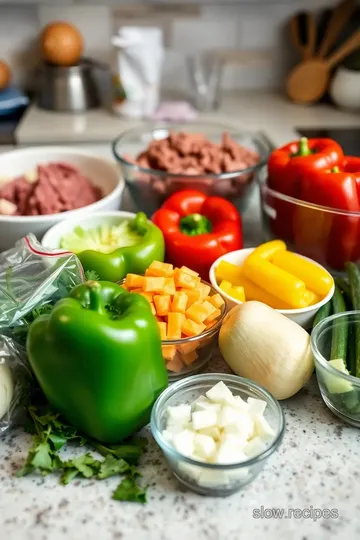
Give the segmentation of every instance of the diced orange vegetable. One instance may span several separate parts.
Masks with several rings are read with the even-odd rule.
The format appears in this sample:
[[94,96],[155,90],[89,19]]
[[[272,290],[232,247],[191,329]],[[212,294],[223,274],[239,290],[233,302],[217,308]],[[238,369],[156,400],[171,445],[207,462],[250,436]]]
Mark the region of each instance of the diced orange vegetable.
[[204,283],[199,283],[197,287],[197,289],[200,293],[201,300],[202,299],[209,295],[211,288],[210,286]]
[[194,289],[200,281],[200,278],[193,276],[189,275],[189,274],[178,269],[175,269],[174,274],[175,283],[176,287],[181,287],[189,289]]
[[199,275],[200,274],[196,272],[189,268],[185,266],[182,266],[180,269],[180,271],[184,272],[192,276],[198,277]]
[[220,309],[216,309],[213,313],[208,316],[204,321],[205,325],[209,325],[209,323],[210,323],[216,319],[221,315],[221,311]]
[[154,293],[153,295],[153,293],[139,292],[139,294],[140,294],[150,302],[154,301],[153,300]]
[[185,313],[188,300],[188,296],[183,292],[180,291],[175,293],[173,299],[171,307],[171,311]]
[[241,267],[224,260],[221,260],[217,267],[215,269],[215,275],[218,282],[227,281],[234,285],[240,285]]
[[167,369],[170,371],[178,373],[181,372],[184,367],[184,364],[181,359],[180,356],[176,356],[170,361],[166,364]]
[[215,312],[217,308],[214,305],[207,301],[203,301],[202,306],[207,310],[208,316]]
[[131,289],[131,292],[134,293],[141,294],[143,291],[143,289],[139,287],[140,288],[135,288]]
[[128,291],[130,289],[128,287],[124,282],[121,286],[122,288]]
[[125,283],[128,288],[142,288],[144,284],[144,276],[128,273],[130,274],[127,274]]
[[193,351],[185,355],[181,355],[181,357],[180,357],[183,363],[187,366],[191,365],[193,363],[198,359],[198,355],[196,351]]
[[174,273],[173,265],[171,264],[157,261],[153,261],[145,273],[146,276],[159,277],[173,277]]
[[165,322],[158,322],[158,325],[160,330],[160,334],[161,340],[166,340],[167,338],[167,323]]
[[162,354],[164,359],[170,361],[175,357],[177,351],[176,350],[176,346],[174,345],[162,345]]
[[165,278],[161,277],[145,277],[144,280],[144,291],[147,292],[153,292],[160,293],[163,291],[165,282]]
[[156,311],[156,315],[163,316],[167,315],[170,310],[171,303],[171,299],[170,295],[154,295],[153,299]]
[[198,323],[202,323],[207,317],[208,315],[208,311],[203,307],[202,303],[198,302],[197,302],[193,304],[187,309],[185,313],[187,317],[188,318]]
[[202,333],[205,329],[206,325],[202,323],[195,323],[197,322],[190,320],[192,319],[186,319],[183,323],[181,328],[182,332],[184,335],[189,337],[198,335]]
[[215,306],[213,307],[219,308],[224,304],[224,300],[223,299],[219,293],[217,293],[210,297],[209,298],[209,302]]
[[170,340],[179,339],[181,338],[182,328],[185,319],[185,315],[183,313],[179,313],[169,312],[168,315],[168,319],[167,338]]
[[153,314],[154,315],[156,315],[156,310],[154,305],[151,301],[150,305],[151,311]]
[[198,345],[198,342],[196,341],[189,341],[191,342],[181,344],[177,346],[178,351],[182,354],[185,355],[189,354],[197,349]]
[[236,300],[241,302],[245,302],[246,301],[244,289],[242,286],[233,286],[228,293],[229,295],[230,296]]
[[175,283],[173,278],[166,278],[165,277],[163,294],[174,295],[176,291]]
[[180,292],[184,292],[186,294],[187,298],[187,303],[186,307],[187,309],[194,303],[200,300],[200,293],[198,290],[194,289],[193,290],[189,289],[180,289]]

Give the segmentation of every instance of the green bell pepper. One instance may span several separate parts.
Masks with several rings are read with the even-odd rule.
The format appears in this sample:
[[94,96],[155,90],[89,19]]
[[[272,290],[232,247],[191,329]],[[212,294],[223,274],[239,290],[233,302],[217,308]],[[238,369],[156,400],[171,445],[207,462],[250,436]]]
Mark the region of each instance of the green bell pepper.
[[149,423],[151,409],[157,397],[167,387],[168,377],[161,350],[160,332],[147,300],[140,295],[129,293],[115,283],[90,281],[74,287],[69,296],[57,302],[50,314],[39,316],[30,326],[27,341],[27,351],[31,367],[48,401],[73,425],[89,436],[103,443],[117,443]]
[[103,280],[116,282],[122,280],[128,273],[143,274],[154,260],[160,261],[164,261],[165,251],[165,247],[163,235],[161,231],[158,227],[148,220],[145,214],[140,212],[129,223],[130,228],[139,235],[140,239],[139,243],[129,246],[119,248],[109,253],[103,253],[92,250],[86,250],[79,253],[77,255],[81,262],[85,271],[95,271],[99,279]]

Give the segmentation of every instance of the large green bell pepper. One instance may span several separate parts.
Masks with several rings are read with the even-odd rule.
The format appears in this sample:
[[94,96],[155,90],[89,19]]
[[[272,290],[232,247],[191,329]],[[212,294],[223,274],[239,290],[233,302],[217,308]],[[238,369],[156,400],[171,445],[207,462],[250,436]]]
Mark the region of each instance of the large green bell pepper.
[[86,272],[87,271],[95,271],[101,280],[105,280],[117,282],[123,279],[127,273],[144,274],[145,270],[149,267],[153,260],[164,261],[165,247],[163,235],[161,231],[158,227],[148,220],[144,213],[139,212],[134,219],[130,221],[129,225],[133,231],[137,233],[141,238],[138,244],[126,247],[119,248],[110,253],[103,253],[92,250],[86,250],[77,254]]
[[49,315],[39,316],[30,326],[27,341],[27,350],[31,367],[48,401],[73,425],[89,436],[104,443],[117,443],[141,428],[148,423],[152,406],[159,395],[166,387],[168,382],[167,373],[161,351],[161,341],[158,327],[147,300],[140,295],[129,293],[115,283],[90,281],[74,288],[68,297],[60,300]]

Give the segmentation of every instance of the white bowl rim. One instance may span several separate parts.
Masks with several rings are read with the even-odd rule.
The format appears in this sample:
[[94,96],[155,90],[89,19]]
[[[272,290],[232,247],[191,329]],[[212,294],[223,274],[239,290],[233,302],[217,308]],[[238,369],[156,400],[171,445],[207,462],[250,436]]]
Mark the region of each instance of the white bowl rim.
[[53,234],[59,231],[66,226],[67,227],[81,225],[81,221],[100,218],[116,218],[131,219],[135,217],[137,213],[135,212],[124,211],[122,210],[108,211],[104,210],[104,211],[93,212],[76,216],[68,219],[62,220],[52,226],[48,230],[44,235],[41,241],[42,246],[50,249],[57,250],[63,248],[57,248],[50,245],[49,240]]
[[[43,215],[27,216],[10,216],[0,215],[0,223],[32,223],[40,220],[43,222],[53,221],[58,216],[64,216],[64,219],[74,216],[86,209],[96,210],[101,203],[119,194],[124,190],[125,182],[119,170],[118,173],[118,183],[110,193],[98,201],[80,208],[63,212]],[[117,173],[116,163],[111,160],[94,154],[86,150],[69,148],[62,146],[34,146],[36,147],[22,148],[18,148],[2,154],[2,156],[11,156],[21,152],[25,155],[29,155],[36,154],[43,149],[49,152],[78,156],[87,157],[104,162],[108,165],[110,165]]]
[[[333,281],[332,287],[328,294],[319,302],[305,308],[289,309],[290,310],[280,309],[275,309],[275,311],[285,315],[297,315],[309,313],[319,309],[331,299],[335,290],[335,283],[333,278],[326,268],[319,263],[303,255],[293,252],[300,257],[311,262],[325,271],[330,275]],[[221,260],[227,259],[225,258],[231,254],[246,252],[250,253],[256,249],[254,246],[249,248],[245,248],[226,253],[214,261],[209,270],[209,279],[211,284],[217,291],[220,294],[226,299],[238,305],[242,305],[244,303],[235,299],[220,289],[216,281],[215,274],[215,269]]]

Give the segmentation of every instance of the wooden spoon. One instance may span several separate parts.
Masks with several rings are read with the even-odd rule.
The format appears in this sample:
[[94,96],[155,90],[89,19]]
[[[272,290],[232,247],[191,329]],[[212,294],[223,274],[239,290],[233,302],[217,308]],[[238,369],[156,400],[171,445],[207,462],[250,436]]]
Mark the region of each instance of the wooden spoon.
[[[290,20],[289,27],[290,33],[293,43],[300,53],[303,60],[309,60],[314,54],[316,43],[317,29],[314,17],[310,12],[301,12],[296,15]],[[304,21],[305,36],[302,38],[301,26]]]
[[335,65],[352,52],[360,47],[360,29],[351,35],[341,46],[326,59],[317,58],[313,58],[301,63],[293,69],[288,78],[286,87],[288,95],[294,102],[305,103],[309,103],[317,101],[323,96],[327,89],[330,76],[330,71]]
[[321,42],[317,56],[323,59],[328,53],[336,41],[337,38],[341,31],[345,26],[348,21],[355,10],[356,6],[356,0],[343,0],[337,5],[332,12],[328,23],[323,41]]

